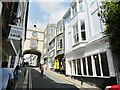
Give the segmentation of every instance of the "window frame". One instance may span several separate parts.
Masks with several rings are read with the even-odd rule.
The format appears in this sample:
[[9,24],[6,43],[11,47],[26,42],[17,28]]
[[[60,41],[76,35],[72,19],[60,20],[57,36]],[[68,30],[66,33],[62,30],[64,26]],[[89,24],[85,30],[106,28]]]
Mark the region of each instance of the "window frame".
[[75,2],[72,7],[72,15],[74,16],[77,12],[77,3]]
[[[80,25],[81,31],[81,39],[82,41],[86,41],[87,39],[85,38],[87,38],[85,26],[85,20],[80,20]],[[85,36],[82,36],[83,34],[83,32]]]
[[78,22],[76,22],[73,26],[73,40],[74,44],[78,43],[79,41],[79,31],[78,26]]

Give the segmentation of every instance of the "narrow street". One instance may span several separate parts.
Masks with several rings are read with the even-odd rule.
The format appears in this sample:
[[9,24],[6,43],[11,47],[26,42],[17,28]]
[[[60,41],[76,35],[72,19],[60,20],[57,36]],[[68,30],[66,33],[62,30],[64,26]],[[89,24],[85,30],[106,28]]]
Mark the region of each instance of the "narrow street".
[[[1,21],[0,28],[1,26],[0,33],[0,90],[13,90],[13,88],[17,90],[21,89],[26,90],[32,90],[37,89],[39,90],[44,89],[48,89],[52,90],[56,89],[69,90],[112,90],[112,88],[115,90],[120,90],[120,28],[120,0],[45,0],[16,0],[1,0],[0,5],[0,13]],[[40,74],[43,73],[43,75]]]
[[43,88],[54,88],[52,89],[57,88],[63,88],[61,89],[65,88],[63,89],[76,90],[80,90],[78,88],[73,85],[71,85],[73,84],[69,82],[65,80],[64,81],[61,77],[60,79],[59,77],[54,75],[54,73],[50,73],[46,71],[44,75],[42,77],[39,70],[31,69],[30,68],[31,72],[31,79],[32,83],[31,81],[32,85],[32,89]]

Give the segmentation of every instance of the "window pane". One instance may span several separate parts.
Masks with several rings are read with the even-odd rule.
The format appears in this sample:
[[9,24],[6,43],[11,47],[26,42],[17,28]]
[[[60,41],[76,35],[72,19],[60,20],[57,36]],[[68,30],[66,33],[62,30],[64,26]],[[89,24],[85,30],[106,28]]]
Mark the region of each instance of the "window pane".
[[78,23],[75,23],[73,27],[73,31],[74,33],[73,37],[74,39],[74,43],[75,43],[79,42],[79,38],[78,27]]
[[83,67],[84,75],[87,75],[86,68],[86,63],[85,58],[82,58],[83,63]]
[[74,59],[73,61],[73,65],[75,73],[76,75],[76,64]]
[[72,63],[73,62],[69,61],[71,71],[72,73]]
[[60,48],[62,48],[62,39],[60,39]]
[[92,69],[91,56],[89,56],[87,57],[88,67],[88,71],[89,75],[93,75]]
[[77,12],[77,8],[76,3],[72,6],[72,9],[73,15]]
[[86,31],[82,32],[81,33],[82,40],[86,40],[86,36],[85,32]]
[[80,59],[77,59],[77,63],[78,75],[81,75],[81,64]]
[[79,36],[77,32],[77,42],[79,42]]
[[85,24],[84,20],[81,20],[81,30],[85,30]]
[[83,8],[83,3],[80,3],[79,6],[80,11],[81,11],[85,10]]
[[102,66],[103,76],[109,76],[109,71],[107,58],[106,52],[100,54],[101,58],[101,62]]
[[96,71],[97,76],[101,76],[100,70],[100,66],[99,61],[98,54],[97,54],[93,56],[95,61]]

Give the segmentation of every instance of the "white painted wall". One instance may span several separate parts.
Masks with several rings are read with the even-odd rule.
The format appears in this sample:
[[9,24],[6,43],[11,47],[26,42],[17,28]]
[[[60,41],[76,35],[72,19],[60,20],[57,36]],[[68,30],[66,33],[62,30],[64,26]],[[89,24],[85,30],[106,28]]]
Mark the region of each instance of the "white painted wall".
[[[107,54],[108,61],[108,65],[110,72],[110,76],[115,76],[115,73],[113,65],[112,56],[111,51],[108,49],[109,45],[108,40],[105,38],[101,39],[104,35],[101,33],[103,30],[102,22],[101,22],[99,17],[97,15],[99,10],[98,6],[98,2],[96,0],[90,1],[92,0],[86,0],[86,3],[84,3],[88,6],[85,6],[85,11],[77,14],[77,15],[70,19],[70,18],[65,19],[65,48],[66,64],[66,68],[67,66],[66,72],[66,76],[67,74],[70,75],[72,73],[74,76],[75,72],[74,74],[74,67],[72,63],[72,65],[73,69],[72,67],[72,72],[71,71],[70,65],[69,62],[71,60],[73,60],[84,57],[89,56],[103,52],[106,52]],[[72,42],[73,37],[72,37],[73,35],[72,26],[76,21],[83,20],[81,19],[85,19],[86,30],[87,36],[87,43],[82,45],[82,43],[80,43],[80,44],[73,47],[72,45],[73,41]],[[93,70],[93,71],[94,76],[96,76],[96,72],[95,71],[97,70]],[[93,66],[93,69],[94,69],[95,66]],[[92,59],[92,63],[94,63],[93,61]],[[83,66],[80,67],[83,68]],[[88,70],[87,71],[88,73]],[[83,74],[83,71],[82,72]]]

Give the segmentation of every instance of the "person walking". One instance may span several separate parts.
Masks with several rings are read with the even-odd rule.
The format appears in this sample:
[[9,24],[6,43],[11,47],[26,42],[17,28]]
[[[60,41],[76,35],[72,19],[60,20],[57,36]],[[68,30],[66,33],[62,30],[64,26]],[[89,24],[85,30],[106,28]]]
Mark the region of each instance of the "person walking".
[[41,76],[43,76],[44,70],[44,66],[45,65],[41,64]]
[[8,67],[7,69],[8,63],[7,61],[3,61],[2,64],[2,68],[0,68],[0,90],[13,90],[14,84],[14,78],[12,70],[11,71]]
[[14,70],[13,75],[14,73],[14,89],[16,89],[18,80],[20,76],[20,69],[19,65],[17,65]]

